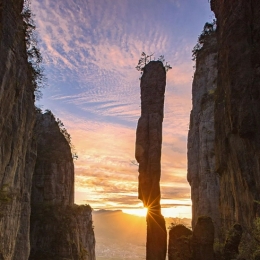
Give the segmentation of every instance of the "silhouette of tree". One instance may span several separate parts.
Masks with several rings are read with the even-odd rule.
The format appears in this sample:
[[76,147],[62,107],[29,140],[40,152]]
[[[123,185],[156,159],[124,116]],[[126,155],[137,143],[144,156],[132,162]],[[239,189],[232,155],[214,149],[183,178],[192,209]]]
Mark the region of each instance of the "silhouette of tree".
[[25,36],[25,40],[27,53],[28,63],[31,70],[32,82],[35,92],[36,99],[39,100],[42,96],[40,89],[44,87],[44,85],[46,82],[46,78],[43,72],[44,70],[41,64],[42,64],[42,56],[39,49],[37,45],[38,43],[37,36],[35,32],[36,26],[34,22],[32,17],[34,16],[31,11],[31,7],[30,9],[31,4],[30,0],[25,0],[22,13],[21,13],[23,20],[23,28]]
[[216,31],[216,21],[215,19],[211,22],[213,23],[205,23],[202,33],[199,35],[197,43],[194,47],[192,51],[192,59],[193,61],[196,60],[197,55],[199,51],[200,51],[208,37],[210,35]]
[[[140,74],[142,75],[144,67],[152,60],[152,55],[153,57],[154,53],[149,55],[148,55],[144,52],[141,53],[141,58],[139,59],[138,64],[135,68],[142,73]],[[164,55],[160,55],[158,59],[157,60],[157,61],[161,61],[163,63],[166,73],[169,69],[173,69],[172,68],[168,62],[165,63],[165,60]],[[155,59],[155,58],[153,59],[154,61]]]

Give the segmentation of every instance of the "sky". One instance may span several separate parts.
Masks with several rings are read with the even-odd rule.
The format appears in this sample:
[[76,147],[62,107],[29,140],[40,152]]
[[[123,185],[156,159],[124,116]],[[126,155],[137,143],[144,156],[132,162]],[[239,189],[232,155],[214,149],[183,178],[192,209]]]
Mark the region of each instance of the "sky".
[[162,213],[168,217],[191,217],[190,187],[186,179],[187,171],[187,138],[191,105],[191,91],[194,63],[191,59],[191,52],[205,23],[214,19],[207,0],[39,0],[32,0],[31,10],[35,15],[39,45],[42,55],[47,84],[42,91],[44,97],[36,103],[42,110],[50,109],[56,117],[61,119],[70,134],[79,159],[75,161],[75,201],[79,204],[89,204],[95,209],[123,210],[128,213],[139,214],[143,213],[142,204],[137,198],[138,168],[134,163],[136,126],[140,113],[140,73],[135,69],[142,52],[154,55],[155,59],[164,54],[166,60],[173,68],[167,72],[167,81],[165,97],[165,109],[163,127],[162,164],[161,187],[162,197]]

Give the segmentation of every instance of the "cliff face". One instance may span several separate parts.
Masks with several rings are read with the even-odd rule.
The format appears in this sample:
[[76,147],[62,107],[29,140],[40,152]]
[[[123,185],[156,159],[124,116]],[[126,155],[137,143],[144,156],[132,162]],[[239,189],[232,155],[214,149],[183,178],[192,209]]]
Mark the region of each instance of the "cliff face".
[[196,224],[193,229],[193,232],[189,229],[183,225],[179,224],[180,225],[174,225],[170,227],[169,235],[168,258],[170,260],[214,260],[218,259],[218,260],[222,259],[221,257],[217,258],[214,255],[213,245],[214,243],[214,226],[211,218],[204,216],[199,216],[197,220]]
[[[188,149],[188,179],[191,185],[193,206],[193,224],[200,214],[211,216],[214,221],[217,236],[225,236],[225,231],[230,229],[236,223],[240,223],[245,233],[250,235],[255,218],[260,216],[260,205],[254,202],[260,200],[260,168],[259,164],[260,144],[260,122],[259,118],[260,100],[260,51],[259,47],[260,41],[260,1],[231,1],[211,0],[211,7],[217,17],[217,28],[216,32],[217,42],[217,50],[215,44],[211,46],[204,45],[198,54],[193,85],[193,109],[191,116]],[[209,93],[213,94],[211,99]]]
[[220,194],[219,181],[219,176],[215,169],[215,136],[214,121],[215,98],[217,83],[217,45],[216,34],[212,33],[211,35],[207,36],[206,40],[202,48],[198,51],[196,59],[196,68],[192,88],[192,104],[193,106],[190,117],[190,128],[188,136],[188,180],[191,186],[192,212],[192,226],[194,227],[199,216],[210,216],[215,224],[216,230],[215,235],[218,236],[219,226],[220,228],[219,198]]
[[228,228],[235,222],[240,223],[246,232],[252,225],[253,221],[260,213],[259,205],[253,201],[260,200],[260,166],[259,162],[260,146],[260,122],[259,118],[260,104],[260,51],[259,47],[260,43],[260,2],[251,0],[247,1],[240,0],[236,1],[211,0],[211,6],[217,18],[217,38],[219,49],[219,53],[215,113],[215,147],[216,169],[220,176],[220,207],[221,219],[224,229]]
[[9,0],[1,0],[0,3],[0,259],[20,259],[18,260],[28,259],[29,251],[29,230],[30,208],[30,195],[31,181],[36,155],[36,148],[32,139],[32,132],[35,120],[34,97],[34,90],[32,84],[31,75],[27,60],[23,22],[21,14],[23,4],[22,0],[11,1]]
[[32,194],[32,203],[34,204],[41,203],[69,205],[74,205],[74,166],[70,147],[67,141],[62,134],[56,121],[51,113],[40,114],[39,112],[37,119],[36,129],[37,135],[37,149],[38,153],[37,160],[33,177]]
[[166,81],[166,71],[161,61],[152,61],[144,67],[144,72],[141,78],[141,116],[138,122],[136,134],[136,146],[135,157],[139,164],[139,175],[138,198],[143,201],[144,206],[148,208],[147,219],[147,233],[146,256],[146,260],[164,260],[166,256],[166,251],[167,243],[166,238],[167,236],[164,217],[161,214],[161,210],[160,201],[161,197],[160,188],[161,166],[162,127],[163,117],[164,97]]
[[43,205],[32,206],[31,225],[31,251],[29,260],[62,260],[66,259],[75,260],[95,260],[95,241],[92,223],[92,209],[88,206],[77,206],[79,205],[67,206],[53,205],[43,204]]
[[[21,14],[23,7],[23,0],[0,0],[0,260],[28,260],[30,252],[30,238],[32,247],[30,259],[63,259],[67,258],[77,260],[82,259],[95,260],[95,242],[92,221],[91,208],[87,206],[74,206],[74,167],[69,144],[60,131],[58,125],[50,114],[39,115],[35,128],[34,87],[32,77],[32,68],[28,63],[25,36],[25,25]],[[31,197],[32,199],[32,213],[31,210]]]
[[38,156],[36,163],[32,186],[32,202],[31,225],[31,249],[30,260],[52,259],[55,260],[63,259],[84,260],[95,260],[95,242],[94,233],[92,225],[92,215],[90,206],[80,206],[74,205],[74,166],[70,146],[62,133],[52,113],[38,114],[36,126]]

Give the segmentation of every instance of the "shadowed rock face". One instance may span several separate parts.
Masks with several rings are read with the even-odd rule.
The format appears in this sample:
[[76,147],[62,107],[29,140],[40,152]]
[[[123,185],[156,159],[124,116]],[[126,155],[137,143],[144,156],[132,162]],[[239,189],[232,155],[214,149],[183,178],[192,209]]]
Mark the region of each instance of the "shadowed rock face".
[[220,193],[219,180],[219,176],[215,168],[215,130],[214,125],[215,121],[214,117],[215,101],[217,82],[217,44],[216,33],[213,32],[211,35],[208,35],[202,48],[198,51],[196,59],[196,69],[192,86],[192,103],[193,105],[190,117],[190,127],[188,137],[188,173],[187,178],[191,186],[192,212],[192,226],[194,228],[199,216],[210,216],[214,223],[216,232],[215,236],[219,238],[221,232],[220,223],[219,199]]
[[37,138],[37,147],[38,155],[36,163],[32,186],[32,205],[30,238],[31,242],[31,247],[30,260],[61,260],[65,259],[78,260],[95,260],[95,239],[92,224],[92,210],[90,206],[86,205],[79,206],[74,204],[74,165],[70,146],[61,132],[57,122],[51,113],[38,114],[36,126]]
[[192,260],[192,247],[191,243],[192,231],[183,225],[176,225],[170,229],[169,234],[168,255],[168,259],[171,260]]
[[236,259],[239,253],[239,249],[238,251],[239,246],[242,236],[243,231],[241,225],[237,224],[235,224],[229,232],[226,239],[224,249],[224,258],[225,260]]
[[260,251],[256,251],[258,252],[255,252],[254,260],[260,260]]
[[[74,168],[69,145],[61,142],[59,147],[60,138],[54,135],[52,140],[45,137],[46,147],[42,137],[42,145],[39,149],[38,161],[44,161],[38,169],[37,183],[38,193],[34,193],[32,211],[32,224],[30,228],[31,204],[31,194],[32,180],[37,154],[34,129],[36,112],[34,104],[34,86],[32,82],[32,67],[28,64],[27,57],[24,24],[22,16],[23,0],[0,0],[0,260],[28,260],[30,252],[30,229],[32,233],[31,242],[37,244],[36,248],[45,249],[49,246],[49,255],[41,257],[36,255],[35,259],[56,260],[67,258],[77,260],[84,259],[95,260],[95,241],[92,227],[91,210],[89,206],[73,206]],[[56,161],[52,158],[57,155],[57,149],[60,153]],[[69,159],[67,164],[61,160],[65,157]],[[53,203],[51,213],[49,210],[49,202]],[[50,246],[54,238],[56,242],[55,246]],[[61,233],[61,228],[65,226],[65,232]],[[50,146],[57,144],[56,150]],[[52,149],[45,151],[47,147]],[[61,152],[58,147],[64,149]],[[65,171],[70,172],[67,176]]]
[[148,208],[147,221],[147,260],[164,260],[166,256],[166,246],[167,248],[165,221],[161,214],[160,197],[161,199],[160,188],[161,164],[162,130],[164,98],[166,79],[166,73],[163,64],[158,61],[152,61],[145,66],[143,74],[141,78],[141,116],[138,122],[136,137],[136,150],[135,155],[139,165],[139,175],[138,198],[143,201],[144,206]]
[[211,218],[206,216],[200,216],[198,219],[194,229],[192,238],[193,248],[193,260],[214,260],[214,252],[213,248],[214,240],[214,226]]
[[35,170],[33,175],[32,196],[32,204],[43,203],[66,205],[74,205],[74,165],[70,147],[67,141],[61,133],[58,125],[55,119],[51,113],[47,113],[43,114],[39,113],[37,117],[36,129],[37,135],[37,149],[38,153]]
[[27,60],[23,22],[21,14],[23,4],[23,0],[10,1],[12,0],[0,0],[0,259],[11,260],[27,260],[30,248],[29,237],[30,207],[30,199],[31,181],[36,158],[36,148],[33,138],[33,128],[35,120],[34,95],[34,88],[32,84],[31,73]]
[[220,199],[219,203],[223,229],[226,230],[230,229],[234,223],[240,223],[246,233],[253,225],[253,221],[260,213],[260,206],[253,201],[260,201],[260,165],[259,161],[260,147],[260,122],[259,118],[260,104],[260,17],[260,1],[245,1],[241,0],[233,1],[211,0],[211,7],[215,14],[217,19],[218,67],[215,114],[215,147],[216,169],[220,176]]
[[[236,223],[240,223],[245,233],[249,233],[253,226],[254,219],[260,215],[260,205],[254,202],[260,200],[260,168],[259,164],[260,144],[260,122],[259,118],[260,104],[260,48],[260,1],[231,1],[211,0],[211,7],[217,17],[217,28],[216,32],[217,44],[208,48],[205,44],[197,57],[196,71],[193,84],[193,109],[191,116],[188,150],[188,179],[191,185],[193,206],[193,224],[195,223],[197,216],[201,214],[211,216],[216,228],[216,235],[223,242],[225,238],[225,231],[230,229]],[[209,94],[208,90],[212,90],[212,99]],[[217,60],[212,59],[215,55]]]
[[31,251],[29,260],[62,260],[66,259],[75,260],[95,260],[95,241],[92,223],[92,211],[90,207],[86,205],[60,206],[62,205],[45,205],[40,206],[40,205],[33,207],[31,218]]
[[214,226],[211,218],[206,216],[199,216],[193,232],[189,229],[182,225],[178,225],[171,228],[169,234],[169,241],[168,252],[169,260],[216,260],[214,257],[214,252],[213,248],[214,240]]

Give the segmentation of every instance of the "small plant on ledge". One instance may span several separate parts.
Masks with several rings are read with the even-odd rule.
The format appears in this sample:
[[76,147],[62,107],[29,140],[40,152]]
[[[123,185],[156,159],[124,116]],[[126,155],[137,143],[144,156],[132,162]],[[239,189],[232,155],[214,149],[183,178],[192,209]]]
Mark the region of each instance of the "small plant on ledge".
[[[142,73],[140,74],[142,75],[144,67],[151,61],[152,61],[152,57],[154,54],[155,53],[148,55],[144,52],[142,52],[141,57],[138,62],[138,64],[135,68]],[[172,68],[168,62],[165,63],[165,60],[164,55],[161,55],[157,60],[157,61],[161,61],[163,63],[166,73],[169,69],[173,69]],[[153,61],[155,61],[156,60],[154,56]]]

